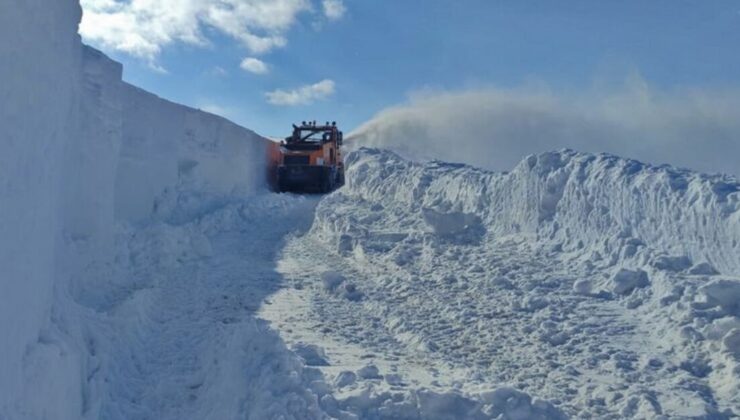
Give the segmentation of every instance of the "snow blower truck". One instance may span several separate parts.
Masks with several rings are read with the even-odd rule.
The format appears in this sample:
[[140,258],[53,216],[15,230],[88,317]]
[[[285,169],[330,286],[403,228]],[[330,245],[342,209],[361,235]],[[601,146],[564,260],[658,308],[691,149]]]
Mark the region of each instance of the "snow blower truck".
[[277,192],[314,193],[328,193],[344,185],[344,166],[341,154],[341,147],[343,143],[343,133],[338,129],[336,122],[324,125],[318,125],[314,122],[304,122],[299,126],[293,125],[293,134],[279,144],[279,149],[273,153],[272,159],[275,165],[276,175],[274,181]]

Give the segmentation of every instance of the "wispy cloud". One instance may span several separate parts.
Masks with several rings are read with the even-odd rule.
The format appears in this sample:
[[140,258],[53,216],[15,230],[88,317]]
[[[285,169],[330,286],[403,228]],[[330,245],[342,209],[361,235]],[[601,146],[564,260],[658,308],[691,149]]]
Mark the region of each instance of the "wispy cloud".
[[251,57],[245,59],[241,62],[240,67],[244,70],[256,74],[260,75],[267,74],[269,71],[267,64],[260,60],[256,58]]
[[212,67],[212,68],[205,72],[205,74],[218,78],[227,77],[229,73],[223,67],[217,66]]
[[343,2],[343,0],[323,0],[322,4],[325,16],[331,20],[338,20],[342,18],[346,12],[346,7]]
[[586,152],[608,152],[653,163],[667,163],[708,172],[722,172],[740,175],[740,90],[687,89],[669,92],[655,90],[637,76],[620,88],[577,94],[555,93],[546,88],[524,89],[488,89],[460,92],[447,92],[413,95],[408,103],[384,110],[349,136],[352,147],[365,146],[389,148],[412,158],[463,162],[490,169],[509,170],[526,155],[567,147]]
[[80,0],[84,13],[79,32],[88,42],[145,59],[153,63],[166,46],[179,42],[195,45],[206,45],[210,43],[203,31],[204,27],[212,28],[239,41],[253,54],[263,54],[287,44],[286,34],[296,21],[300,13],[311,9],[310,0],[98,0]]
[[307,105],[313,103],[318,100],[326,99],[335,93],[335,82],[327,79],[317,83],[300,87],[296,89],[287,91],[280,89],[266,93],[267,100],[270,104],[282,106],[288,106]]

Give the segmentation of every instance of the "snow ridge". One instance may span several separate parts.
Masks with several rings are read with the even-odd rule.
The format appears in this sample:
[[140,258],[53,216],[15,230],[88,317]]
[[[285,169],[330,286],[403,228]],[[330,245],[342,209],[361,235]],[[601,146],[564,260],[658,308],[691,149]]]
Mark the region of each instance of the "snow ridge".
[[656,167],[606,154],[594,155],[565,150],[526,157],[511,173],[489,172],[471,167],[434,162],[422,165],[406,161],[391,152],[367,149],[348,157],[348,189],[344,193],[366,200],[379,201],[391,199],[400,204],[443,212],[458,212],[476,215],[489,232],[499,235],[530,235],[571,252],[594,249],[613,261],[642,257],[636,250],[646,247],[672,255],[682,255],[697,263],[705,262],[726,273],[740,273],[740,184],[734,177],[723,175],[707,175],[666,166]]

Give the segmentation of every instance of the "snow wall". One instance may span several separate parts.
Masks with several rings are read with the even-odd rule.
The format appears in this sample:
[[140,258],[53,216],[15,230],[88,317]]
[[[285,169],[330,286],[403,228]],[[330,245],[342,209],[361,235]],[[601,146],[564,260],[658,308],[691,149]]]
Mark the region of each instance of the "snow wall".
[[123,92],[124,114],[123,129],[124,137],[117,174],[115,204],[117,217],[126,220],[148,220],[153,212],[164,212],[158,199],[164,190],[172,196],[172,190],[203,192],[218,197],[252,194],[264,188],[267,171],[266,159],[270,142],[245,129],[217,116],[165,101],[152,94],[124,83]]
[[[578,257],[592,258],[586,251],[594,251],[615,263],[647,256],[634,251],[644,246],[671,256],[687,257],[694,263],[709,263],[723,274],[736,275],[740,272],[740,183],[732,176],[707,175],[666,166],[658,167],[605,154],[595,155],[567,150],[528,156],[510,173],[491,172],[467,166],[435,162],[424,164],[410,162],[391,152],[372,149],[363,149],[347,157],[348,170],[346,194],[371,202],[391,202],[404,204],[412,208],[431,210],[439,214],[476,216],[487,232],[501,236],[514,234],[535,236],[539,243],[557,247]],[[329,232],[339,233],[352,230],[352,226],[333,226],[331,220],[316,219]]]
[[179,199],[182,190],[216,199],[235,194],[251,194],[265,188],[265,157],[269,141],[220,117],[165,101],[121,81],[122,66],[81,42],[76,30],[82,13],[77,0],[44,1],[0,2],[0,166],[0,337],[0,418],[78,418],[83,410],[82,377],[83,351],[70,336],[67,317],[72,305],[68,289],[69,282],[90,264],[103,264],[112,254],[115,224],[123,222],[143,223],[155,216],[169,218],[167,204]]
[[[55,273],[56,242],[59,237],[60,180],[65,168],[61,156],[68,140],[73,137],[80,96],[80,47],[75,26],[81,15],[80,7],[73,1],[46,2],[41,0],[31,0],[22,2],[0,2],[0,127],[0,244],[0,334],[2,338],[0,349],[0,418],[41,417],[41,413],[31,411],[32,402],[21,397],[31,398],[34,391],[43,394],[47,390],[26,388],[34,376],[44,373],[26,363],[43,356],[36,348],[48,342],[42,330],[49,322]],[[56,387],[57,395],[46,395],[49,411],[64,396],[63,389],[47,381],[49,387]],[[62,369],[65,362],[47,367]],[[61,354],[64,350],[57,348],[56,353]]]

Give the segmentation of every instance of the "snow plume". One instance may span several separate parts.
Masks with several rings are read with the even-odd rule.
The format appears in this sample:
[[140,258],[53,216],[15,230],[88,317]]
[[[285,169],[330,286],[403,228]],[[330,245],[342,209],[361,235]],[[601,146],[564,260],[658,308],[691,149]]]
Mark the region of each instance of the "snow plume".
[[295,22],[298,14],[311,9],[309,0],[130,0],[124,1],[102,0],[81,0],[84,14],[79,31],[86,41],[103,47],[120,51],[154,62],[165,46],[178,42],[196,45],[206,45],[210,42],[204,34],[203,27],[211,27],[241,42],[254,54],[261,54],[286,45],[285,34]]
[[493,89],[433,94],[425,93],[412,95],[408,103],[384,110],[349,136],[355,146],[365,146],[390,148],[408,157],[463,162],[490,169],[509,170],[526,155],[567,147],[588,152],[607,152],[659,164],[666,163],[704,171],[740,174],[740,164],[735,156],[740,156],[740,91],[687,90],[665,93],[651,88],[643,81],[637,78],[618,91],[578,94],[560,94],[544,89]]
[[327,79],[314,84],[303,86],[293,90],[288,91],[280,89],[266,93],[267,100],[271,104],[281,106],[287,106],[308,105],[314,103],[315,101],[325,99],[334,94],[335,90],[335,82]]

